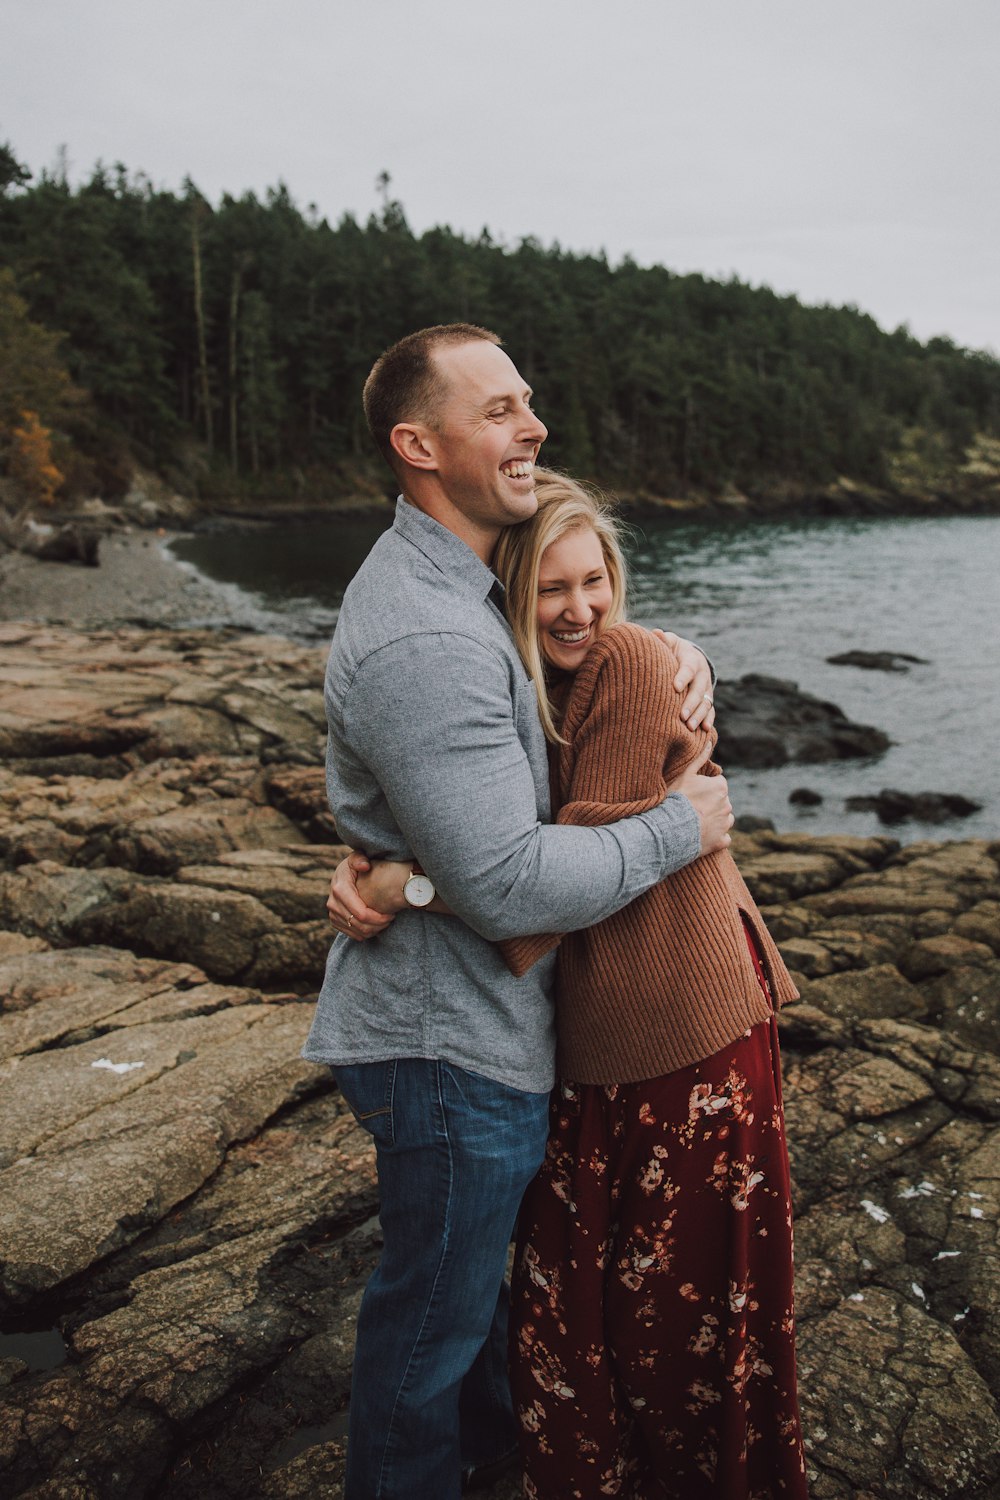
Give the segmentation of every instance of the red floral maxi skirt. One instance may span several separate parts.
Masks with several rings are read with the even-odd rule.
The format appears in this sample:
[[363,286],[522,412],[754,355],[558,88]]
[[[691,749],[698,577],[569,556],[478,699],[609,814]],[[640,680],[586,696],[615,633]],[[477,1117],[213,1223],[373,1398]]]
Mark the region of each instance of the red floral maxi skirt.
[[766,1500],[807,1495],[795,1375],[791,1210],[776,1027],[773,1017],[701,1063],[648,1082],[608,1086],[563,1084],[553,1096],[547,1157],[522,1206],[511,1306],[512,1386],[522,1431],[526,1495],[533,1500],[581,1500],[612,1495],[633,1500]]

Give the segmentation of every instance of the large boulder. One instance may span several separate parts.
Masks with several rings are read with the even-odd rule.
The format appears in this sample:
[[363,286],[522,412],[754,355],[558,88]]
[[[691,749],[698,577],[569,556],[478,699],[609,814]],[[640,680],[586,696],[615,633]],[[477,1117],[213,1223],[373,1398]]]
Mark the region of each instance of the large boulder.
[[320,1073],[297,1058],[308,1027],[310,1007],[245,1004],[198,1015],[109,1030],[92,1040],[13,1057],[0,1067],[7,1107],[0,1135],[0,1189],[6,1206],[0,1237],[0,1289],[15,1304],[27,1301],[72,1279],[161,1219],[214,1174],[232,1142],[254,1134],[277,1111],[321,1081]]
[[852,723],[839,707],[800,690],[794,682],[753,673],[731,682],[721,681],[714,692],[721,727],[718,756],[724,766],[771,767],[791,762],[812,762],[880,756],[889,746],[889,736],[875,727]]

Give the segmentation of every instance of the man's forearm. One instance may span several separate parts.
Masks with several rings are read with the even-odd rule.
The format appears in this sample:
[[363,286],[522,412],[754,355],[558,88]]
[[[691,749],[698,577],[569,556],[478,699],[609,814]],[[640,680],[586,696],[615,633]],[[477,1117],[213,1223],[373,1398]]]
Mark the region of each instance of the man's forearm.
[[[674,795],[648,813],[594,828],[537,824],[533,836],[501,864],[479,870],[473,879],[454,879],[451,870],[443,870],[439,887],[451,907],[482,935],[494,941],[514,936],[553,931],[571,931],[593,925],[613,914],[655,884],[699,856],[701,825],[688,799]],[[423,864],[433,876],[434,853],[424,856]]]
[[[535,780],[512,718],[509,680],[487,652],[477,654],[468,641],[434,637],[409,640],[405,667],[384,650],[344,709],[353,748],[376,778],[406,845],[392,852],[415,854],[450,907],[475,930],[492,939],[533,932],[578,929],[602,920],[700,853],[699,819],[687,798],[674,795],[648,813],[598,828],[545,825],[538,823]],[[460,650],[460,682],[454,656]]]

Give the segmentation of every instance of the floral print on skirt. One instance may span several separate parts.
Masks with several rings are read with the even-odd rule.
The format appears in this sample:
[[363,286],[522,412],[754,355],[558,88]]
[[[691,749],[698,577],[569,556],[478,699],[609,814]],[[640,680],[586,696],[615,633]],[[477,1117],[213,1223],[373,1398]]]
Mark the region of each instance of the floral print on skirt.
[[563,1084],[553,1095],[547,1157],[522,1206],[511,1306],[512,1385],[523,1438],[526,1496],[533,1500],[581,1500],[612,1495],[627,1500],[766,1500],[807,1495],[795,1376],[790,1187],[782,1108],[776,1022],[771,1018],[710,1058],[654,1081],[609,1086]]

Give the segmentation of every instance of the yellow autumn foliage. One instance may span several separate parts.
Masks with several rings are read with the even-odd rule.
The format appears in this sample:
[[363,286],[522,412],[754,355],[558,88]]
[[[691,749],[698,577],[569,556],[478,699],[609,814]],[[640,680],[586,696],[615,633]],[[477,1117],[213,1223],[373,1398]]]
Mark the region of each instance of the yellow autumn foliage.
[[52,506],[56,493],[63,482],[63,475],[53,460],[51,448],[51,431],[40,423],[37,413],[25,409],[21,414],[21,423],[11,429],[7,464],[9,475],[25,498]]

